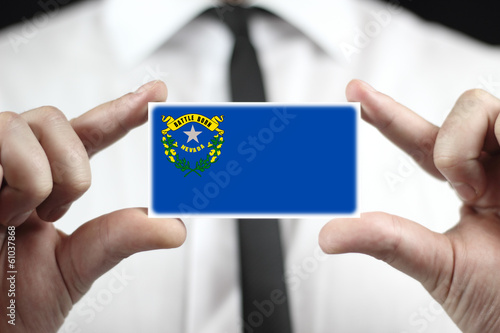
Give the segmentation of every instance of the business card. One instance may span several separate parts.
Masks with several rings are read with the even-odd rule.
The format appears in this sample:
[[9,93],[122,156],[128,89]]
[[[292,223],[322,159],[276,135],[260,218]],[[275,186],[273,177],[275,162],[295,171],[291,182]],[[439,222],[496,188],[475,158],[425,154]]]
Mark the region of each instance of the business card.
[[149,182],[150,190],[149,217],[219,217],[232,218],[259,217],[294,218],[356,215],[358,211],[357,155],[359,108],[359,103],[293,105],[270,103],[233,103],[211,104],[171,103],[149,103],[149,161],[150,165]]

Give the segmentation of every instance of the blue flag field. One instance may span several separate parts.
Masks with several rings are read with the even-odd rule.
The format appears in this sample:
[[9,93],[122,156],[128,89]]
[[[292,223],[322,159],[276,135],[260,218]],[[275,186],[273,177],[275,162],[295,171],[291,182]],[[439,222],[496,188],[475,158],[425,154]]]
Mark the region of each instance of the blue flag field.
[[225,217],[232,218],[255,217],[313,217],[358,214],[357,171],[357,138],[359,111],[359,103],[288,105],[269,103],[240,103],[206,104],[168,103],[149,103],[149,157],[150,167],[149,182],[150,188],[149,217]]

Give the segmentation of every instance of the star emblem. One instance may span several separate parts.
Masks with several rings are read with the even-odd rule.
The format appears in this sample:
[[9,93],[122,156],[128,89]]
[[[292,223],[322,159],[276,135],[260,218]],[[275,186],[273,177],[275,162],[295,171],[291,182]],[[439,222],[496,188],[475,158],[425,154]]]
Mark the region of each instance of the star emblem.
[[184,131],[185,134],[188,135],[187,143],[188,143],[192,140],[194,140],[199,143],[198,139],[198,135],[203,132],[201,131],[195,131],[194,126],[193,124],[190,131]]

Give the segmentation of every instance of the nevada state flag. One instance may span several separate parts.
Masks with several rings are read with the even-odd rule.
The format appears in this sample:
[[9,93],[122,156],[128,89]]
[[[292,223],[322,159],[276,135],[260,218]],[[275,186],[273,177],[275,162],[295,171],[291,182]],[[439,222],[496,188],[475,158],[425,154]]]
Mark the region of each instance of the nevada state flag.
[[192,104],[167,103],[149,103],[150,179],[149,217],[156,217],[264,217],[307,217],[356,214],[358,209],[357,190],[357,125],[359,117],[359,103],[291,105],[263,103]]

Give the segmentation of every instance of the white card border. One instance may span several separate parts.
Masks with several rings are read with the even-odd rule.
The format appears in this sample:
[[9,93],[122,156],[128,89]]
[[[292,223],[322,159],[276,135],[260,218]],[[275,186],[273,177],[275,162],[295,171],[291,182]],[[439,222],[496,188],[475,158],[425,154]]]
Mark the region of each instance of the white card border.
[[[148,169],[147,182],[148,190],[148,218],[155,218],[206,219],[204,218],[219,219],[261,218],[294,219],[324,219],[348,217],[360,217],[360,206],[361,202],[359,165],[361,164],[359,144],[360,134],[361,106],[359,102],[321,103],[290,103],[268,102],[220,102],[216,103],[196,102],[148,102],[148,109]],[[319,107],[323,106],[336,107],[354,107],[357,115],[356,120],[356,168],[355,172],[356,176],[356,208],[351,214],[336,214],[332,213],[326,214],[322,213],[314,214],[310,213],[306,214],[243,214],[234,213],[226,214],[215,213],[179,214],[158,214],[151,209],[152,205],[152,185],[151,181],[152,173],[152,134],[151,136],[152,126],[151,118],[152,109],[158,106],[173,106],[198,107],[207,106],[211,107],[218,106],[235,106],[233,105],[245,106],[294,106],[304,107],[313,106]]]

